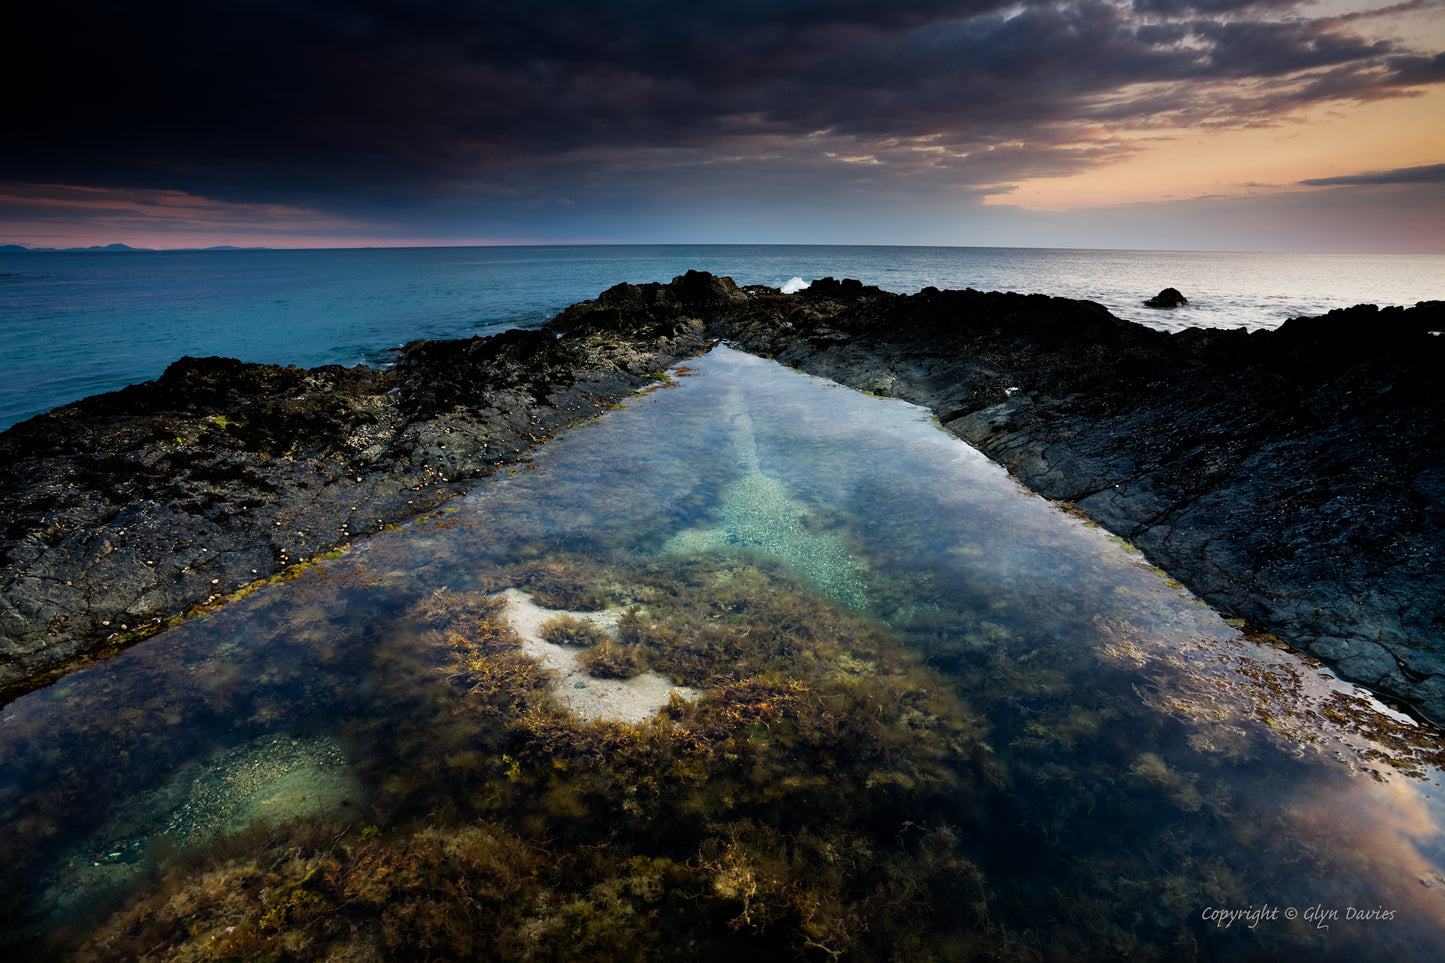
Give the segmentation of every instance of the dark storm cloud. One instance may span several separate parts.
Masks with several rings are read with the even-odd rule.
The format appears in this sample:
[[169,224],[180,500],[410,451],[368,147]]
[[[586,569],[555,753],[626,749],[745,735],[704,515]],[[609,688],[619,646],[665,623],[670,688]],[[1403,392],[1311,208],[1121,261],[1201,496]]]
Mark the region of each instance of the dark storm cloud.
[[1409,86],[1416,85],[1420,86],[1445,83],[1445,51],[1432,57],[1418,56],[1404,56],[1391,59],[1389,63],[1395,81],[1398,85]]
[[1438,164],[1323,178],[1313,178],[1300,181],[1300,185],[1313,186],[1359,186],[1409,184],[1445,184],[1445,163]]
[[460,190],[503,199],[549,184],[597,190],[701,180],[726,187],[757,182],[862,185],[882,166],[896,177],[976,189],[1026,177],[1067,174],[1129,153],[1108,130],[1129,127],[1260,123],[1307,104],[1394,96],[1445,79],[1441,55],[1361,39],[1339,22],[1306,19],[1294,0],[1136,0],[1132,3],[1006,3],[989,0],[738,0],[496,3],[443,0],[149,2],[144,4],[63,0],[10,13],[3,71],[11,97],[0,180],[179,189],[239,202],[277,199],[323,206],[362,192],[379,205]]
[[1299,6],[1298,0],[1133,0],[1132,7],[1137,13],[1171,16],[1206,14],[1221,14],[1276,9],[1289,9]]

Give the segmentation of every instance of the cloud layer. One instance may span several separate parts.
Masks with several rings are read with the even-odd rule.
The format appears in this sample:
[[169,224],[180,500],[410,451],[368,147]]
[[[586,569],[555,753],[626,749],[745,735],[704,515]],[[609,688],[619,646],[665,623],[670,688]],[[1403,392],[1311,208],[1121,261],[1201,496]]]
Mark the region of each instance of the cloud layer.
[[[13,92],[0,180],[183,192],[234,204],[281,204],[363,218],[398,214],[442,220],[455,205],[522,218],[579,203],[619,205],[640,197],[864,198],[877,205],[949,191],[962,199],[1002,193],[1029,178],[1064,176],[1118,161],[1141,150],[1141,134],[1263,126],[1306,108],[1404,98],[1445,81],[1445,54],[1355,32],[1369,11],[1325,18],[1298,0],[1085,0],[1079,3],[982,0],[732,0],[498,3],[455,0],[214,0],[156,0],[143,4],[57,0],[11,12],[5,79]],[[1416,0],[1391,7],[1395,13],[1429,4]]]
[[1368,172],[1351,175],[1306,179],[1299,183],[1308,186],[1343,186],[1406,184],[1445,184],[1445,163],[1382,171]]

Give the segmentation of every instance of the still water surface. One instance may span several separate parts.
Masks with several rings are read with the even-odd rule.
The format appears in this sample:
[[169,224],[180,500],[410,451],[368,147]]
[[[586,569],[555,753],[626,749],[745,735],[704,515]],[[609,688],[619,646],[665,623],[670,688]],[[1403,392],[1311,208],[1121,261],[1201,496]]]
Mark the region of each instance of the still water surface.
[[[723,347],[674,372],[670,382],[552,443],[533,462],[467,496],[446,514],[359,542],[351,551],[12,703],[0,718],[0,892],[9,944],[32,953],[37,932],[91,940],[94,957],[127,954],[118,932],[253,955],[283,939],[299,959],[365,943],[391,953],[465,954],[477,932],[502,957],[690,946],[700,958],[733,954],[1105,959],[1431,959],[1445,941],[1445,883],[1438,737],[1286,651],[1240,634],[1118,540],[1028,492],[913,406],[873,398]],[[573,628],[571,654],[610,653],[557,689],[518,654],[497,595],[505,589],[543,609],[589,613],[604,635]],[[642,696],[602,678],[604,663],[632,663],[683,687],[647,725],[608,721]],[[419,876],[430,844],[446,876],[506,889],[490,901]],[[299,816],[322,828],[294,840],[272,827]],[[566,704],[595,684],[600,702]],[[452,914],[472,937],[433,921]]]

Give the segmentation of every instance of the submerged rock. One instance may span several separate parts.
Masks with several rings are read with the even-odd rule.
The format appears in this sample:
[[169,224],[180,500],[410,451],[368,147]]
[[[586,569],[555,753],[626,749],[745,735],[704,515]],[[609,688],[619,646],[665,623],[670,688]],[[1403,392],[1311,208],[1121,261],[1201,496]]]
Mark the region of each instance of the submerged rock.
[[525,592],[512,587],[501,594],[506,606],[501,612],[521,640],[521,651],[550,674],[553,696],[563,706],[585,722],[602,721],[641,724],[669,706],[674,696],[689,703],[696,701],[702,694],[699,690],[677,685],[657,672],[645,671],[624,679],[598,677],[589,672],[576,647],[549,642],[543,636],[543,628],[549,620],[560,618],[581,619],[615,634],[620,613],[615,611],[599,613],[547,609],[540,606]]
[[752,550],[776,559],[807,577],[827,597],[850,608],[861,609],[866,605],[866,588],[860,573],[863,567],[849,552],[841,536],[810,531],[804,520],[811,514],[779,480],[761,470],[750,416],[738,406],[728,413],[733,421],[732,439],[743,474],[727,486],[716,527],[681,531],[663,546],[664,554],[712,551],[729,548]]

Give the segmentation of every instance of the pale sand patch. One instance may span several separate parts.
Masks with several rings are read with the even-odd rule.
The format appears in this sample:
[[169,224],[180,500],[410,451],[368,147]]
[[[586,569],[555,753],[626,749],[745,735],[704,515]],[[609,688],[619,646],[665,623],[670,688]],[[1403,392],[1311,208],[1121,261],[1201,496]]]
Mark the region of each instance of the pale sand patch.
[[299,816],[327,817],[351,810],[364,798],[362,787],[350,771],[336,771],[318,767],[309,767],[289,772],[242,800],[222,830],[226,834],[243,831],[257,820],[276,826]]
[[647,720],[668,704],[673,693],[690,702],[700,697],[701,690],[675,685],[665,676],[649,671],[629,679],[601,679],[587,673],[577,660],[584,647],[560,645],[544,641],[540,631],[542,625],[555,618],[567,616],[588,621],[609,632],[615,633],[619,615],[617,611],[587,612],[544,609],[535,603],[527,593],[511,587],[500,594],[507,604],[503,614],[522,641],[522,651],[554,674],[554,698],[586,722],[600,720],[636,724]]

